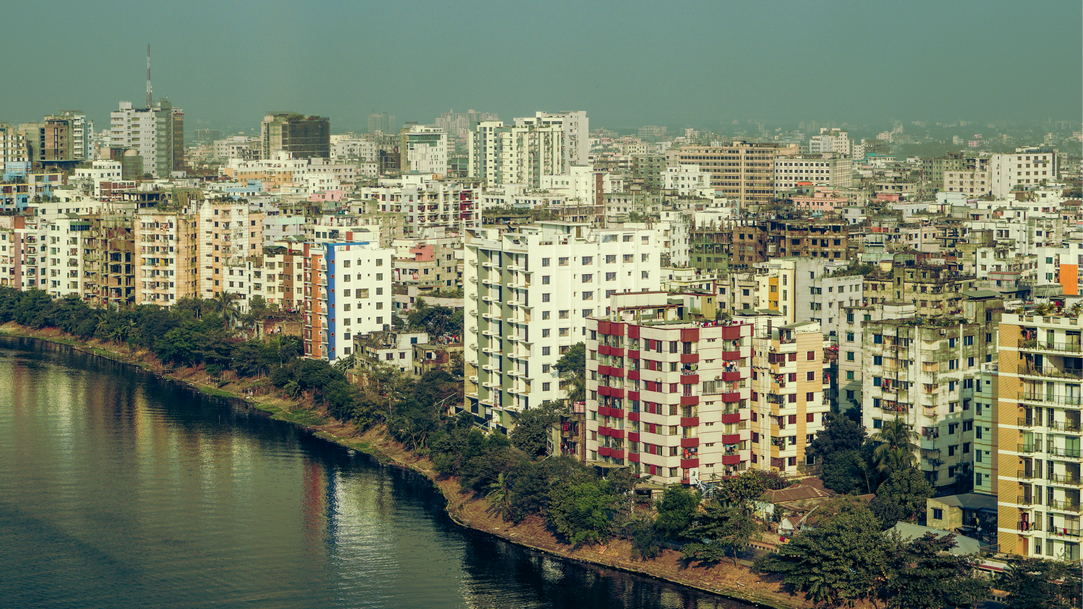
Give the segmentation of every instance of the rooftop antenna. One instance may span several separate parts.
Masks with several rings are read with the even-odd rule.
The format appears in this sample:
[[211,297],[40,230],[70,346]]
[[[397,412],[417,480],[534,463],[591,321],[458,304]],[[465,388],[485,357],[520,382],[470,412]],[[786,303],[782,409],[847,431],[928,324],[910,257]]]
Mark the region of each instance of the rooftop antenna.
[[151,77],[150,54],[150,45],[148,42],[147,47],[147,69],[146,92],[146,106],[148,109],[152,107],[152,90]]

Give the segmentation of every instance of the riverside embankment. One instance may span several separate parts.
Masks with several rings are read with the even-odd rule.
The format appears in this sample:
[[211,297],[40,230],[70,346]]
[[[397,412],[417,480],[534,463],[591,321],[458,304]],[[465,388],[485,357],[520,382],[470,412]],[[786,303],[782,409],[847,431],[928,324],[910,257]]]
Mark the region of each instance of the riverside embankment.
[[272,389],[266,379],[221,378],[215,382],[200,368],[179,368],[164,365],[149,353],[129,350],[126,346],[95,340],[81,342],[56,330],[34,330],[8,323],[0,329],[3,334],[39,339],[67,345],[74,349],[138,367],[166,379],[185,384],[209,395],[232,399],[304,428],[314,435],[349,448],[372,454],[386,463],[413,470],[429,478],[446,499],[448,515],[462,526],[487,533],[512,543],[535,549],[565,559],[630,572],[761,605],[777,607],[806,607],[806,602],[781,590],[778,584],[762,581],[747,569],[726,564],[711,568],[684,567],[677,552],[667,551],[657,559],[643,562],[630,560],[628,542],[616,541],[604,546],[571,547],[557,540],[538,517],[513,526],[490,513],[486,501],[461,492],[456,478],[440,478],[429,460],[404,450],[378,427],[359,434],[352,425],[344,425],[325,416],[304,399],[292,399]]

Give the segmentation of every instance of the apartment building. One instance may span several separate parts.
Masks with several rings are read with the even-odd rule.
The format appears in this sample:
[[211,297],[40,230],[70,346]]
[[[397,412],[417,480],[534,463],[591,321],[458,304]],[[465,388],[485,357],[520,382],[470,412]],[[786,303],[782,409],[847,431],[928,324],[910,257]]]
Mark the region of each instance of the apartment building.
[[920,436],[920,467],[929,483],[935,486],[948,486],[972,474],[969,465],[973,458],[974,383],[979,374],[979,366],[995,353],[980,325],[947,318],[919,321],[914,319],[888,320],[865,323],[862,366],[864,373],[862,385],[864,426],[872,433],[881,428],[885,419],[903,418]]
[[182,170],[184,161],[183,110],[174,107],[167,101],[159,101],[151,108],[133,108],[131,102],[121,101],[117,111],[111,111],[110,148],[133,149],[142,160],[143,171],[157,178],[169,178],[172,171]]
[[662,176],[662,187],[668,191],[675,191],[679,196],[684,197],[690,196],[699,190],[710,187],[710,173],[698,166],[685,164],[672,167],[665,167]]
[[200,293],[200,251],[201,235],[198,212],[190,207],[176,210],[156,209],[139,210],[133,221],[133,234],[137,259],[135,304],[154,304],[168,306],[185,297],[198,297]]
[[277,157],[280,152],[288,153],[290,159],[330,158],[330,123],[329,118],[311,115],[307,116],[296,113],[273,113],[265,116],[261,123],[261,155],[264,160]]
[[[205,299],[210,299],[228,287],[237,287],[237,283],[245,280],[227,278],[240,269],[248,276],[246,258],[261,255],[263,248],[263,211],[253,210],[247,202],[239,202],[227,199],[205,201],[199,208],[198,214],[199,232],[199,295]],[[233,291],[244,300],[248,301],[248,291]],[[248,278],[247,283],[252,284],[252,280]]]
[[817,186],[825,186],[833,188],[850,188],[853,184],[853,167],[851,158],[832,154],[815,155],[779,156],[774,159],[774,185],[776,194],[796,189],[800,183],[810,183]]
[[66,216],[50,221],[41,221],[38,227],[44,229],[41,233],[41,244],[39,248],[41,288],[55,298],[74,296],[82,298],[86,292],[84,283],[85,279],[84,266],[86,258],[90,225],[89,220],[75,216]]
[[391,274],[393,250],[379,247],[370,242],[325,242],[303,244],[303,268],[305,296],[303,306],[304,327],[303,332],[304,351],[306,356],[332,361],[355,352],[354,340],[357,336],[390,329],[392,311],[391,300]]
[[663,484],[689,484],[735,475],[752,467],[750,416],[751,324],[695,323],[659,313],[668,309],[666,293],[626,294],[612,300],[617,308],[608,318],[589,319],[587,343],[586,462],[631,467],[633,471]]
[[992,194],[999,199],[1011,198],[1011,192],[1018,186],[1031,191],[1044,182],[1056,181],[1057,172],[1057,154],[1053,149],[1041,147],[1019,147],[1014,153],[998,154],[992,155],[989,168],[992,184]]
[[790,474],[805,473],[815,462],[806,452],[816,433],[823,429],[830,404],[824,400],[824,386],[829,383],[824,374],[823,332],[817,322],[804,322],[779,326],[772,325],[778,320],[769,316],[756,316],[755,321],[756,330],[751,341],[753,347],[750,406],[750,440],[752,468]]
[[[983,467],[975,472],[975,486],[996,492],[998,504],[998,539],[1001,552],[1032,557],[1041,557],[1075,562],[1080,560],[1081,483],[1081,385],[1083,381],[1083,349],[1080,341],[1083,334],[1083,318],[1054,315],[1008,314],[1003,316],[999,334],[999,362],[996,370],[988,369],[986,377],[995,384],[995,397],[990,408],[983,410],[983,434],[992,431],[992,443],[982,445],[990,449],[991,469]],[[991,490],[984,475],[993,477]],[[978,483],[978,473],[983,473],[982,485]]]
[[659,235],[654,230],[596,229],[584,224],[549,222],[502,233],[495,227],[467,231],[464,273],[465,303],[465,392],[469,407],[478,419],[496,427],[511,428],[516,413],[549,400],[565,399],[566,393],[553,366],[568,348],[585,339],[587,319],[605,315],[611,295],[624,292],[658,291],[661,283]]
[[775,143],[749,142],[735,140],[731,144],[719,146],[692,146],[673,149],[667,153],[672,163],[697,165],[711,174],[711,186],[720,191],[727,198],[737,199],[746,211],[753,211],[775,200],[775,165],[777,157],[797,156],[800,148],[796,145],[782,145]]
[[87,217],[91,228],[84,240],[84,297],[93,307],[126,306],[135,304],[137,255],[131,217],[118,214],[98,214]]
[[359,188],[360,197],[376,202],[375,210],[384,213],[402,214],[404,218],[404,236],[418,238],[441,235],[445,232],[461,233],[481,226],[481,211],[476,203],[474,190],[456,182],[447,182],[420,175],[405,175],[398,178],[381,180],[379,186]]
[[448,137],[444,129],[423,125],[412,124],[404,128],[400,136],[401,140],[400,149],[402,165],[400,169],[402,173],[413,173],[446,175],[448,170]]

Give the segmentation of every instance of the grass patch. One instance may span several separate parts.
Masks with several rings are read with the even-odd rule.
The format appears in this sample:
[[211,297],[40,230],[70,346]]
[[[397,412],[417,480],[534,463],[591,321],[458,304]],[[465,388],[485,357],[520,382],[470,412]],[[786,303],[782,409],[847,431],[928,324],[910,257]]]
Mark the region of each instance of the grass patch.
[[327,420],[321,415],[315,412],[307,410],[287,411],[281,410],[275,414],[275,418],[293,423],[299,425],[308,427],[326,424]]
[[202,393],[215,397],[224,398],[234,398],[239,397],[234,394],[229,392],[220,390],[216,388],[199,385],[195,385],[196,389]]

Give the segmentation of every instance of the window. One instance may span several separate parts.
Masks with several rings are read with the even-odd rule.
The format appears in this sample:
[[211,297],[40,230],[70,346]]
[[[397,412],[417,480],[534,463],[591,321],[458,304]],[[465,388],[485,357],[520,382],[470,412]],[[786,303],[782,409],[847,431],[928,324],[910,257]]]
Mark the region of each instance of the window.
[[[812,392],[807,392],[806,395],[806,403],[811,402],[814,400],[814,393]],[[812,416],[811,414],[808,416]]]
[[851,401],[855,399],[855,390],[846,390],[846,395],[847,399]]
[[854,352],[850,351],[846,351],[846,361],[854,361]]
[[647,271],[641,271],[641,279],[645,279],[643,280],[649,279],[649,272]]
[[569,258],[567,257],[560,257],[559,256],[558,261],[559,266],[568,266],[569,262]]
[[846,380],[855,380],[855,378],[854,371],[850,370],[846,372]]
[[883,343],[883,339],[882,334],[874,334],[873,337],[873,343],[876,344],[881,344]]
[[813,423],[815,417],[814,413],[807,413],[806,416],[806,422],[809,423]]
[[549,275],[545,275],[543,276],[542,277],[542,285],[549,285],[550,283],[550,277]]
[[630,263],[634,262],[634,255],[632,254],[627,254],[623,255],[623,262],[626,263]]
[[558,316],[559,319],[568,319],[569,317],[569,311],[567,310],[560,310]]
[[548,346],[543,346],[542,349],[542,356],[546,356],[550,355],[551,348]]
[[616,262],[616,255],[615,255],[609,254],[611,255],[606,255],[605,260],[606,264],[611,264]]
[[933,519],[938,520],[942,520],[943,518],[943,510],[939,508],[933,508],[932,512],[933,514]]
[[543,382],[542,385],[542,390],[545,391],[550,391],[551,386],[551,382]]
[[550,311],[542,311],[542,320],[546,320],[550,319]]
[[582,265],[586,266],[589,265],[593,264],[593,257],[591,256],[583,256],[581,260]]
[[547,257],[542,259],[541,267],[549,267],[550,265],[551,259]]
[[549,373],[550,369],[550,364],[543,364],[542,367],[542,372],[545,373]]
[[550,302],[551,293],[543,293],[542,296],[542,301],[543,303],[548,302]]
[[605,280],[608,281],[614,281],[616,278],[616,273],[614,272],[609,272],[605,274]]
[[815,361],[815,351],[808,351],[806,357],[807,361]]
[[882,356],[877,355],[873,355],[873,365],[879,366],[882,365]]
[[853,332],[847,332],[846,335],[846,340],[849,342],[853,342],[855,336]]
[[542,337],[545,338],[550,336],[551,329],[547,328],[543,328],[545,329],[542,329]]
[[814,381],[815,379],[815,372],[813,371],[808,371],[806,374],[806,380],[809,381]]

